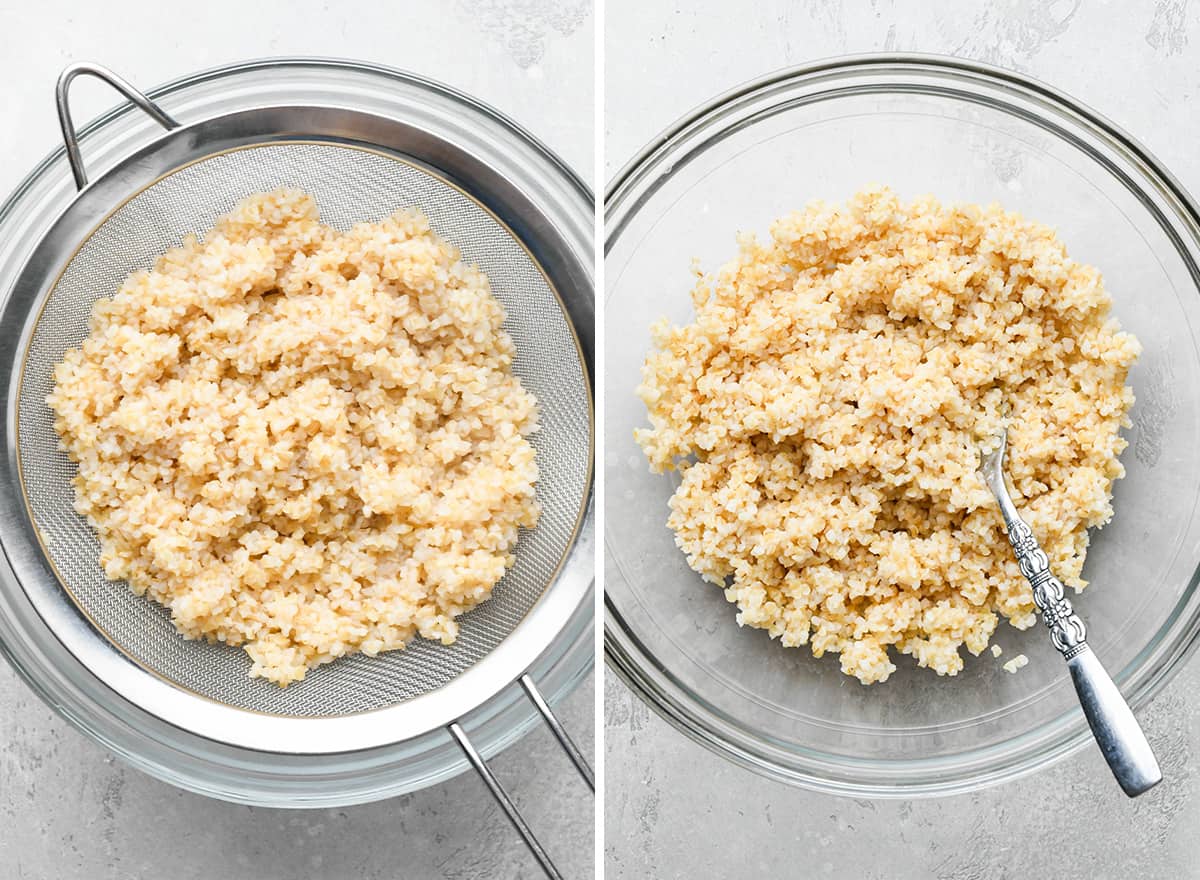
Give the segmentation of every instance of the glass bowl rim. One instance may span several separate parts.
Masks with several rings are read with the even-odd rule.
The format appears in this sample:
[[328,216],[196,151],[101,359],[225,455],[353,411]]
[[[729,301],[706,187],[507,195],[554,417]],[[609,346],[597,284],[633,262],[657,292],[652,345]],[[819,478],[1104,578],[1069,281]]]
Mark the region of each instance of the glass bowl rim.
[[[234,802],[267,806],[314,807],[339,806],[392,797],[440,782],[470,768],[470,762],[444,729],[379,747],[301,756],[272,751],[235,748],[188,732],[144,714],[99,683],[89,671],[65,654],[58,639],[37,615],[37,630],[0,618],[0,653],[31,689],[76,728],[141,771],[181,788]],[[312,57],[268,57],[220,65],[189,73],[145,91],[153,99],[199,99],[209,112],[224,113],[231,106],[277,98],[281,91],[312,85],[308,81],[255,79],[257,74],[275,72],[319,77],[321,86],[350,85],[364,80],[403,87],[391,97],[395,103],[418,100],[430,108],[447,101],[473,118],[471,147],[485,146],[509,159],[522,151],[536,157],[540,208],[562,225],[564,239],[594,230],[592,190],[570,166],[531,132],[494,107],[436,80],[384,65],[347,59]],[[593,667],[594,585],[585,588],[572,616],[528,669],[552,705],[570,693]],[[459,719],[485,759],[494,756],[531,730],[540,717],[515,680]],[[34,165],[0,201],[0,226],[38,239],[45,232],[30,219],[38,187],[70,178],[61,142]],[[121,129],[121,122],[140,115],[123,99],[79,128],[80,142],[97,150],[141,138],[143,128]],[[585,559],[594,551],[594,473],[583,506],[580,529],[569,555]],[[206,85],[249,82],[249,89],[204,94]],[[6,272],[14,257],[0,245],[0,272]],[[580,248],[581,262],[592,274],[592,247]],[[5,559],[0,558],[0,579],[17,583]],[[586,369],[590,385],[594,383],[594,353],[590,351]],[[578,328],[581,344],[591,344],[591,327]],[[494,126],[508,135],[502,144],[486,126]],[[0,277],[0,296],[7,295],[10,277]],[[61,667],[49,661],[49,650],[65,661]],[[6,589],[0,587],[0,609],[4,606]],[[19,584],[8,591],[23,597]],[[137,123],[155,133],[153,123]]]
[[[1052,721],[1000,743],[934,758],[861,759],[802,749],[772,741],[728,713],[708,703],[661,663],[624,620],[605,584],[604,649],[606,663],[639,698],[680,732],[721,756],[762,775],[812,790],[852,797],[901,798],[966,793],[1034,773],[1079,750],[1093,739],[1080,709],[1073,707]],[[1200,208],[1183,186],[1151,152],[1122,128],[1078,100],[1029,76],[977,61],[924,53],[868,53],[833,57],[774,71],[736,86],[687,112],[652,139],[612,177],[605,190],[605,257],[655,187],[642,194],[639,189],[650,178],[666,180],[687,163],[675,161],[674,154],[684,142],[698,141],[697,153],[729,132],[721,127],[728,117],[759,101],[769,109],[795,95],[792,90],[874,74],[934,75],[992,90],[992,108],[1047,129],[1043,115],[1095,137],[1134,165],[1143,177],[1135,185],[1122,181],[1139,195],[1148,183],[1174,207],[1174,218],[1186,226],[1193,244],[1200,248]],[[1200,643],[1200,571],[1198,567],[1155,636],[1115,678],[1135,711],[1145,706],[1185,664]],[[1199,290],[1200,272],[1196,260],[1174,241]],[[898,83],[876,89],[876,93],[898,93]],[[1038,113],[1031,113],[1018,99],[1037,104]],[[1134,672],[1142,675],[1131,690],[1127,685]],[[1057,139],[1064,139],[1063,131],[1047,128]],[[1155,652],[1162,654],[1154,665],[1147,661]],[[605,554],[610,553],[606,527]]]

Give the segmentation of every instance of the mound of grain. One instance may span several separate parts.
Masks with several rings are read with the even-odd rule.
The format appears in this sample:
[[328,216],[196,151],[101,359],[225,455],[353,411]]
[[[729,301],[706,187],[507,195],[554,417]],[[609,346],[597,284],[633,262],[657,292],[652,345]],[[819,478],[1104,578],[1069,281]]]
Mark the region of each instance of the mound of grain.
[[1109,317],[1110,301],[1096,269],[1072,261],[1052,230],[995,207],[945,206],[928,197],[905,207],[888,189],[868,189],[840,208],[816,203],[773,224],[769,243],[743,236],[737,258],[695,286],[695,321],[681,328],[658,324],[639,390],[653,427],[636,433],[654,471],[679,468],[683,480],[671,499],[669,523],[691,566],[738,604],[738,623],[765,629],[787,646],[809,645],[815,656],[838,651],[843,671],[865,683],[885,680],[894,669],[891,648],[944,675],[962,669],[961,647],[982,653],[1001,615],[1022,629],[1036,620],[1031,593],[1008,547],[998,510],[977,472],[980,446],[1008,423],[1010,452],[1008,469],[1018,505],[1060,578],[1080,591],[1089,528],[1109,521],[1112,481],[1125,473],[1118,459],[1133,397],[1124,380],[1141,347]]
[[525,436],[536,429],[535,400],[511,373],[513,346],[487,278],[436,235],[420,213],[404,213],[342,233],[319,223],[314,199],[298,191],[280,191],[244,200],[201,242],[192,237],[159,259],[153,271],[134,273],[113,297],[95,303],[89,337],[57,367],[50,404],[64,448],[78,465],[75,505],[99,533],[105,575],[168,607],[181,634],[243,646],[253,660],[252,673],[283,685],[304,677],[307,669],[357,651],[372,654],[402,647],[416,635],[450,644],[457,635],[456,617],[486,599],[511,562],[519,527],[533,527],[538,517],[535,452]]

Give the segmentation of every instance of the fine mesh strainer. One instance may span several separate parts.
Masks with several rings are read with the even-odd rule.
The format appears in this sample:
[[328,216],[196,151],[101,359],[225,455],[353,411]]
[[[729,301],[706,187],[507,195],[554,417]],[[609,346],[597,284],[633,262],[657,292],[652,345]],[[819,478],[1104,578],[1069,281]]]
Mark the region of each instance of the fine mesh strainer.
[[[50,633],[91,676],[86,686],[247,763],[262,753],[317,762],[335,756],[366,755],[427,737],[452,738],[481,775],[551,876],[557,874],[468,737],[469,717],[519,685],[591,785],[591,770],[550,711],[530,672],[581,616],[590,624],[592,433],[591,368],[592,279],[587,254],[526,192],[453,139],[409,120],[328,103],[256,106],[185,123],[101,66],[77,64],[66,69],[58,83],[58,106],[70,168],[79,191],[42,234],[10,286],[0,317],[0,386],[7,391],[6,456],[10,489],[4,494],[0,538],[15,584]],[[85,520],[73,511],[72,464],[60,449],[47,404],[54,365],[85,337],[92,303],[113,293],[130,272],[148,267],[187,233],[201,233],[248,195],[282,186],[299,187],[316,197],[322,221],[338,228],[383,218],[402,207],[419,207],[437,231],[487,274],[507,314],[506,326],[516,346],[514,370],[539,402],[541,428],[533,437],[539,470],[540,522],[520,535],[514,564],[487,601],[460,618],[460,637],[451,647],[416,638],[406,649],[371,658],[359,655],[319,667],[286,689],[250,676],[246,652],[180,637],[163,608],[106,579],[98,562],[99,544]],[[69,110],[67,88],[82,73],[107,81],[165,130],[89,183]],[[60,706],[51,686],[33,683]]]

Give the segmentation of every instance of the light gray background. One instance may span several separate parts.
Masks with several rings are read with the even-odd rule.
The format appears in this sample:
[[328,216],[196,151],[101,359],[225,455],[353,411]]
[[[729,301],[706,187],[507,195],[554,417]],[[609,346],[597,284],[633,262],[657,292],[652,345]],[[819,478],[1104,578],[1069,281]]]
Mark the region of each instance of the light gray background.
[[[446,3],[213,0],[200,4],[47,2],[0,5],[0,199],[59,141],[52,91],[57,72],[71,60],[98,60],[145,89],[204,67],[262,56],[292,54],[351,57],[407,68],[464,89],[509,114],[555,149],[588,181],[593,177],[593,19],[590,0],[462,0]],[[123,766],[48,710],[0,660],[0,879],[139,878],[293,880],[395,878],[520,878],[538,876],[537,868],[477,778],[472,773],[431,789],[382,803],[336,810],[284,811],[234,806],[181,792]],[[493,761],[494,768],[569,879],[594,876],[593,813],[585,787],[546,731],[538,730]],[[587,754],[593,749],[594,688],[590,680],[557,708]],[[102,85],[80,80],[76,118],[85,121],[117,100]]]
[[[727,763],[684,737],[651,712],[610,671],[605,682],[606,876],[612,880],[647,878],[833,877],[860,880],[1018,880],[1035,877],[1172,879],[1200,877],[1200,799],[1192,754],[1200,748],[1200,662],[1193,662],[1143,714],[1143,724],[1156,746],[1167,781],[1142,798],[1129,802],[1113,783],[1097,750],[1090,748],[1040,776],[968,796],[931,800],[875,802],[832,798],[773,783]],[[1123,2],[1119,0],[962,0],[958,2],[774,0],[749,5],[706,0],[684,4],[652,0],[608,0],[605,13],[606,177],[610,177],[664,126],[710,97],[776,68],[852,52],[903,50],[956,54],[1027,72],[1081,99],[1141,138],[1193,192],[1200,191],[1199,110],[1194,100],[1200,85],[1200,9],[1187,9],[1186,0]]]

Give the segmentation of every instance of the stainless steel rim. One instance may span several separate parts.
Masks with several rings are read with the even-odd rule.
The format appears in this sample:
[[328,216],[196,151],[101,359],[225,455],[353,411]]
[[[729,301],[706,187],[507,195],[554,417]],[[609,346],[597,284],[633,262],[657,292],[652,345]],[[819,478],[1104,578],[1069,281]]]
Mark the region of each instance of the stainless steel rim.
[[[0,399],[7,410],[3,434],[8,489],[0,494],[0,541],[17,577],[44,619],[72,652],[113,690],[165,721],[208,738],[251,749],[309,754],[372,748],[442,727],[464,714],[464,707],[484,702],[517,678],[549,644],[580,602],[591,577],[586,555],[570,551],[557,580],[516,630],[481,663],[442,688],[395,706],[344,718],[298,718],[261,715],[194,698],[116,655],[94,636],[88,623],[64,608],[58,575],[47,566],[35,525],[23,509],[17,430],[18,356],[0,363]],[[196,160],[244,146],[286,142],[297,138],[347,146],[406,144],[406,152],[418,152],[419,133],[405,123],[342,110],[314,107],[276,107],[227,115],[171,130],[88,186],[45,236],[17,280],[0,314],[0,335],[19,337],[18,352],[27,350],[40,306],[80,243],[118,205],[167,174]],[[552,238],[523,238],[538,245],[537,256],[549,267],[559,263],[569,272],[568,255],[554,252]],[[463,169],[462,177],[482,188],[489,172],[480,166]],[[502,195],[503,204],[514,204],[520,195],[509,192]],[[443,149],[442,141],[430,138],[425,149]],[[442,168],[451,158],[444,155],[429,164]],[[489,181],[502,189],[506,181]]]

